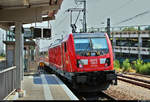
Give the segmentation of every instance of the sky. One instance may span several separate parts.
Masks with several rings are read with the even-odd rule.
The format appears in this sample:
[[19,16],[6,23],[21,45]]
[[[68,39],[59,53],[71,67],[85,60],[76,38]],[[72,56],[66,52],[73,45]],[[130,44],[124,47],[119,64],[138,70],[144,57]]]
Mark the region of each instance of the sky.
[[[123,26],[142,25],[150,25],[150,0],[87,0],[87,27],[89,28],[93,27],[95,28],[106,27],[107,19],[108,18],[112,19],[111,20],[111,26]],[[70,8],[80,7],[79,8],[83,7],[83,5],[81,4],[75,4],[75,0],[63,0],[63,2],[60,9],[56,15],[55,14],[56,19],[51,21],[50,20],[50,25],[52,28],[52,36],[51,40],[40,40],[40,47],[44,49],[50,45],[50,43],[54,42],[55,39],[61,38],[62,34],[64,36],[67,34],[71,33],[70,22],[70,14],[67,12],[64,11]],[[77,31],[82,28],[82,23],[80,19],[82,19],[82,14],[81,14],[77,23],[78,30]],[[135,15],[136,17],[136,18],[127,22],[121,23],[119,25],[119,22],[126,20],[126,19],[134,17]],[[46,22],[42,23],[37,23],[37,26],[48,26],[48,23]],[[78,13],[74,13],[73,16],[74,17],[73,19],[75,20],[77,16]],[[146,12],[148,13],[146,14],[145,14],[141,16],[136,16]]]
[[[107,17],[111,19],[111,26],[123,26],[142,25],[150,25],[150,8],[149,3],[150,5],[150,0],[87,0],[87,27],[89,28],[93,27],[98,28],[106,26],[107,21]],[[75,2],[75,0],[63,0],[63,2],[61,6],[61,8],[55,16],[56,16],[56,19],[52,21],[50,21],[50,23],[52,27],[52,40],[50,41],[41,41],[41,46],[43,46],[43,48],[47,46],[47,42],[51,43],[52,42],[56,39],[59,38],[61,38],[61,35],[65,36],[67,34],[71,33],[70,22],[70,14],[67,12],[64,11],[68,9],[69,8],[73,8],[78,7],[80,8],[84,6],[81,4],[76,5]],[[119,22],[123,21],[129,18],[131,18],[144,12],[148,12],[148,13],[141,16],[139,16],[134,19],[127,22],[121,23],[119,25]],[[78,30],[82,28],[82,22],[79,20],[82,19],[82,14],[81,14],[77,23]],[[75,21],[78,13],[74,13],[73,16]]]
[[[149,7],[150,1],[150,0],[87,0],[87,26],[90,27],[94,27],[98,28],[104,26],[106,26],[106,23],[107,18],[110,18],[111,20],[111,26],[131,25],[146,25],[150,23],[150,18],[149,20],[150,14],[146,14],[130,21],[117,25],[117,23],[122,21],[128,18],[134,17],[134,16],[139,14],[150,10],[150,5]],[[65,10],[69,8],[76,7],[80,7],[83,5],[76,6],[74,0],[64,0],[62,5],[61,8],[56,16],[56,20],[51,22],[53,29],[53,33],[58,34],[60,34],[66,32],[68,33],[71,32],[69,18],[69,13],[64,13]],[[80,29],[81,29],[82,25],[80,21],[79,20],[77,24]],[[103,21],[105,24],[102,24]],[[76,15],[73,16],[77,16],[77,13]],[[80,18],[82,17],[81,15]]]

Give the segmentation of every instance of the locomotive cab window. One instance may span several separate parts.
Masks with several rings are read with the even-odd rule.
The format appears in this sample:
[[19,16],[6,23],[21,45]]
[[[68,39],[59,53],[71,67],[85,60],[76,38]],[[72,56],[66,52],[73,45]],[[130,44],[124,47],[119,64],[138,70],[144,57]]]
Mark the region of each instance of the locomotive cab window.
[[95,49],[108,49],[106,38],[92,38],[91,40],[92,42],[92,46],[93,44],[92,48]]
[[100,53],[102,55],[107,54],[109,50],[108,51],[108,46],[107,41],[105,37],[100,37],[102,38],[78,38],[74,39],[75,47],[75,49],[76,53],[84,56],[85,55],[86,57],[86,53],[94,53],[92,52],[96,53],[91,55],[96,56],[97,53]]
[[88,39],[76,39],[74,40],[75,44],[75,50],[78,51],[90,50],[91,49],[90,44],[90,40]]

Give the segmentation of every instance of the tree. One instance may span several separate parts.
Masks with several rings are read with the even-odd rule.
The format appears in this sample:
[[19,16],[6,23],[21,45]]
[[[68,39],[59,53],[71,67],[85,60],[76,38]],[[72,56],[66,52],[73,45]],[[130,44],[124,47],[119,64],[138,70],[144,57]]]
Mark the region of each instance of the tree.
[[139,30],[133,27],[127,27],[122,30],[123,31],[137,31]]
[[150,30],[150,26],[149,26],[144,29],[146,30]]

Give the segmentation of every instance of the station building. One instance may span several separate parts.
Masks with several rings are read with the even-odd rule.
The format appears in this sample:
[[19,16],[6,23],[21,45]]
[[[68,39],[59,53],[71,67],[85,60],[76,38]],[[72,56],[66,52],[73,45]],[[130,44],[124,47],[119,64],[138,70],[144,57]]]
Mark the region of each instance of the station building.
[[[115,27],[111,27],[110,30],[111,30],[110,39],[112,43],[114,55],[114,59],[116,59],[122,62],[126,59],[129,59],[131,63],[133,61],[134,61],[138,59],[142,59],[144,63],[145,62],[150,62],[150,30],[148,29],[146,29],[150,27],[149,25],[143,25],[139,26],[129,26]],[[107,32],[106,29],[106,27],[101,27],[103,28],[89,28],[89,32]],[[131,28],[135,30],[130,30],[127,28]]]

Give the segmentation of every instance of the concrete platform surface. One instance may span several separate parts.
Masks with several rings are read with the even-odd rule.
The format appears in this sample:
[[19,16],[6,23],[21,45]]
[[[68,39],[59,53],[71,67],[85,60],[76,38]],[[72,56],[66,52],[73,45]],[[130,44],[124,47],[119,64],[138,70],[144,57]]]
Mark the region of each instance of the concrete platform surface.
[[70,90],[58,77],[53,74],[41,74],[41,75],[25,76],[24,77],[23,84],[22,82],[23,88],[24,91],[25,89],[25,96],[23,98],[19,98],[16,100],[78,100],[78,99]]

